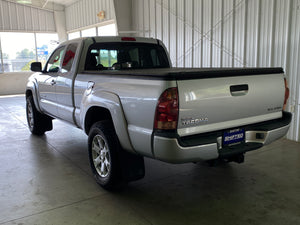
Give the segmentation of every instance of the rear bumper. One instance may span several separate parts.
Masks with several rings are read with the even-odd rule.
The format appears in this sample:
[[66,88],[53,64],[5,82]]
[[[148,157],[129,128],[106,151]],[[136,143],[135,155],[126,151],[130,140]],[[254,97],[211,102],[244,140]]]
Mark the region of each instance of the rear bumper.
[[241,154],[250,151],[255,150],[280,138],[286,135],[289,129],[292,116],[291,113],[283,112],[283,118],[272,120],[243,127],[245,130],[245,143],[224,148],[222,145],[222,137],[223,131],[220,131],[180,138],[177,134],[154,133],[153,140],[153,149],[154,157],[165,162],[176,163],[196,162],[203,160],[209,160],[219,158],[227,158],[237,154]]

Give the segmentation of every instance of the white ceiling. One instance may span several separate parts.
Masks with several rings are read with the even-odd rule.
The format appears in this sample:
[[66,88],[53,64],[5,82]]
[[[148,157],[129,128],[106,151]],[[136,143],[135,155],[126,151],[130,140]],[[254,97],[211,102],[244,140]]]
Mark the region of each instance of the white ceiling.
[[[27,4],[25,5],[30,5],[38,7],[45,7],[49,4],[53,3],[62,5],[67,6],[72,4],[78,1],[79,0],[31,0],[31,4]],[[18,0],[12,0],[10,1],[18,2]],[[22,4],[21,2],[20,4]]]

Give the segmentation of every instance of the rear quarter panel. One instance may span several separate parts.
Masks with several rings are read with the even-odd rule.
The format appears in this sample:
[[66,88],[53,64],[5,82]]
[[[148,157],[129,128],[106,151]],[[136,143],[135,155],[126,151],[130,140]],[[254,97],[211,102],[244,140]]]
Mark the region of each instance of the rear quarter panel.
[[[87,74],[78,74],[75,83],[75,96],[76,118],[79,123],[79,115],[84,111],[85,103],[83,102],[88,81],[94,81],[95,85],[91,94],[101,98],[101,93],[105,92],[114,94],[119,97],[126,122],[129,137],[128,137],[134,150],[139,153],[146,156],[153,157],[152,153],[151,142],[155,112],[157,101],[163,91],[170,86],[176,86],[176,81],[165,81],[157,79],[151,79],[133,78],[129,76],[122,76]],[[98,100],[93,103],[91,102],[88,107],[100,105]],[[126,136],[125,132],[118,135],[121,136]]]

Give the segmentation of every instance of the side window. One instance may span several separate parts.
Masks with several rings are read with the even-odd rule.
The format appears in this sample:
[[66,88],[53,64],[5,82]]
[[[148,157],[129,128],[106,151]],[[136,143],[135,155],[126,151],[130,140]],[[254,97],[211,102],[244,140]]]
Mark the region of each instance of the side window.
[[55,51],[50,58],[48,62],[46,67],[46,71],[50,73],[56,73],[60,71],[60,66],[62,58],[64,51],[64,47],[62,47],[56,50]]
[[62,73],[66,73],[70,71],[74,60],[78,44],[77,43],[73,43],[73,44],[68,45],[64,58],[62,65]]

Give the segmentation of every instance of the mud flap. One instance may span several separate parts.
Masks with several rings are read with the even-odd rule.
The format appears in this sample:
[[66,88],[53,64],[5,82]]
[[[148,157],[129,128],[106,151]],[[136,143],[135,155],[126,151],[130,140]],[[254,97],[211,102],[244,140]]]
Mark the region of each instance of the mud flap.
[[135,181],[141,179],[145,176],[145,173],[144,158],[141,156],[130,153],[125,150],[121,150],[119,156],[120,157],[119,159],[123,181],[128,182]]

